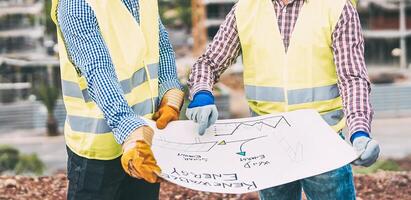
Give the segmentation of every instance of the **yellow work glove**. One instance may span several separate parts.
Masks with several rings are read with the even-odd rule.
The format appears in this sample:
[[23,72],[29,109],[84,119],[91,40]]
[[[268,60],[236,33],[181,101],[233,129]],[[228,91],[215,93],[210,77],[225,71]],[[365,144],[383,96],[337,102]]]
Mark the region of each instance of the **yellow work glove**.
[[167,91],[164,96],[162,100],[158,111],[154,114],[153,118],[156,122],[156,124],[157,128],[162,129],[163,129],[167,126],[169,122],[176,120],[178,120],[179,116],[179,113],[184,100],[184,94],[181,90],[177,89],[172,89],[168,91]]
[[135,130],[126,140],[122,146],[123,150],[123,154],[121,160],[122,166],[126,173],[133,177],[146,180],[148,182],[153,183],[157,182],[158,176],[161,172],[161,170],[157,164],[152,151],[151,150],[152,139],[154,134],[153,129],[147,126],[143,126]]

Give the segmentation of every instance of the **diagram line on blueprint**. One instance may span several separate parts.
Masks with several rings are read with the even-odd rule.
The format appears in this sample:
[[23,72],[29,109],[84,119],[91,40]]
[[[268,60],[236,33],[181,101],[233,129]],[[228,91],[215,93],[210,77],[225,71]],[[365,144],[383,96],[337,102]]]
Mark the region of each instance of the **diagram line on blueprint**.
[[[251,141],[259,139],[269,135],[264,135],[255,137],[238,140],[229,140],[225,139],[221,140],[201,142],[201,137],[195,137],[194,142],[178,142],[170,141],[166,140],[161,137],[156,140],[156,146],[167,149],[180,151],[187,152],[208,152],[217,147],[222,145],[226,145],[232,143],[241,143],[239,147],[239,151],[235,153],[241,156],[246,156],[246,151],[243,149],[245,144]],[[263,127],[267,127],[270,129],[276,129],[280,124],[284,124],[287,127],[291,127],[291,125],[287,119],[283,116],[271,116],[255,120],[251,120],[240,122],[231,123],[223,122],[218,122],[213,126],[214,136],[218,137],[231,136],[237,132],[243,127],[256,127],[259,132],[263,130]],[[291,146],[282,144],[286,146],[288,151],[292,151],[293,149]]]
[[[283,120],[290,128],[292,126],[284,116],[272,116],[270,117],[263,118],[259,120],[251,120],[238,123],[239,124],[230,122],[228,123],[220,122],[215,124],[214,129],[215,135],[213,136],[229,136],[234,134],[240,127],[245,126],[252,127],[260,125],[259,131],[260,130],[261,132],[262,127],[265,126],[275,129]],[[232,124],[236,124],[236,127],[230,133],[220,134],[219,134],[217,129],[217,125],[234,125]],[[280,118],[276,123],[275,125],[272,125],[265,122],[263,121],[266,120],[274,119],[276,118]]]

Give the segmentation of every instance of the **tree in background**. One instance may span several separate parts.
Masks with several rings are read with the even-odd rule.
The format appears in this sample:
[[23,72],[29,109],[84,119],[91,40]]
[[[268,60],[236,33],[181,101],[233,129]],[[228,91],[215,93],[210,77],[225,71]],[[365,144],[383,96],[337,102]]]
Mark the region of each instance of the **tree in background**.
[[45,20],[46,34],[49,36],[54,38],[55,40],[56,34],[56,27],[50,16],[50,13],[52,1],[50,0],[46,0],[44,6],[43,13],[44,11]]
[[59,97],[59,89],[53,86],[50,86],[45,84],[41,84],[37,92],[39,100],[40,100],[47,109],[47,114],[48,112],[46,124],[47,130],[47,135],[50,136],[55,136],[59,135],[58,126],[58,122],[55,117],[54,114],[55,106],[57,101]]
[[170,28],[183,28],[187,31],[191,31],[192,22],[191,17],[191,1],[189,0],[160,0],[159,4],[160,14],[162,20],[165,26],[169,27]]

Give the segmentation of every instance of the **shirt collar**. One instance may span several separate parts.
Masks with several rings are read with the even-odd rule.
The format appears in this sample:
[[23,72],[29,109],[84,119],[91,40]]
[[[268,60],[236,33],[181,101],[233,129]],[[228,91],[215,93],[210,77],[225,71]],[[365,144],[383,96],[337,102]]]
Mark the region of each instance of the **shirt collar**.
[[[286,6],[283,2],[282,0],[272,0],[272,1],[280,6],[280,8],[284,8]],[[286,5],[289,5],[296,2],[301,1],[307,2],[309,0],[288,0],[288,4]]]
[[[284,4],[282,0],[272,0],[275,1],[282,9],[285,5],[286,6],[286,4]],[[288,0],[288,4],[287,5],[290,4],[294,3],[296,1],[303,1],[301,0]]]

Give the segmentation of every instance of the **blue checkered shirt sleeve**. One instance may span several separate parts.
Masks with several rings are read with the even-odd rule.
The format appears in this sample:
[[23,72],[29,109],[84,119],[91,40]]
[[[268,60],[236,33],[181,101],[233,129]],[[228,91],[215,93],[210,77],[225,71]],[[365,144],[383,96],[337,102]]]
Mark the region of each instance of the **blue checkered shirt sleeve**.
[[[97,20],[91,7],[83,0],[76,1],[68,0],[60,0],[58,11],[58,22],[62,31],[67,47],[67,49],[74,63],[79,68],[86,79],[88,84],[88,91],[92,99],[99,107],[102,111],[109,127],[112,129],[116,141],[120,144],[136,129],[147,124],[131,109],[125,98],[124,93],[120,85],[108,50],[100,33]],[[164,26],[160,22],[160,56],[159,71],[160,99],[167,90],[174,88],[182,89],[177,78],[174,53]]]

